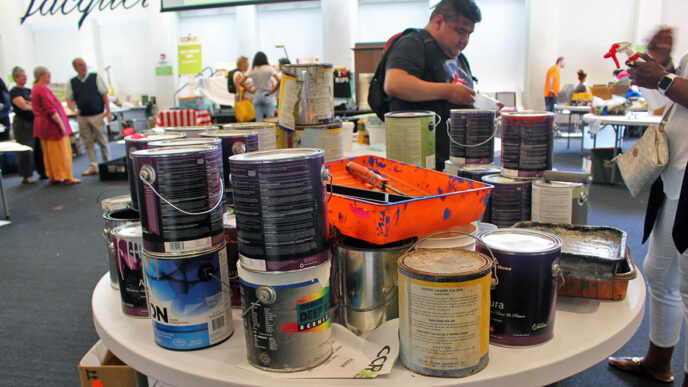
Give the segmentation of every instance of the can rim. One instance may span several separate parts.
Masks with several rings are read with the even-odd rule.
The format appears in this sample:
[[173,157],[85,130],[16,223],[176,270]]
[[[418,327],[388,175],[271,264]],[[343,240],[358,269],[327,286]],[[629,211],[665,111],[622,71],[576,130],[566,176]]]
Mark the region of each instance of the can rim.
[[[167,140],[174,139],[184,138],[187,136],[183,133],[177,132],[163,132],[161,133],[157,133],[145,134],[145,137],[137,138],[131,138],[132,135],[126,136],[124,139],[125,143],[129,142],[132,143],[136,142],[147,143],[157,141]],[[142,134],[136,134],[140,136]],[[156,138],[150,138],[154,136]]]
[[[401,273],[402,270],[407,273],[419,276],[440,278],[443,279],[458,279],[473,278],[488,274],[492,271],[493,261],[486,255],[477,251],[461,250],[450,248],[440,248],[436,249],[425,249],[412,251],[402,255],[397,261]],[[435,273],[413,268],[409,266],[405,263],[405,259],[411,255],[420,252],[427,254],[449,252],[458,252],[463,255],[475,256],[484,261],[483,265],[473,270],[459,273]]]
[[[237,163],[258,164],[263,164],[297,160],[313,159],[321,157],[324,157],[324,150],[317,148],[290,148],[288,149],[278,149],[261,151],[244,153],[231,156],[229,160]],[[273,157],[262,159],[259,157],[265,157],[269,155]]]
[[[522,255],[526,254],[531,255],[545,255],[562,249],[563,241],[559,237],[551,233],[537,230],[513,228],[505,228],[483,232],[478,235],[481,241],[494,252],[504,255]],[[514,251],[494,246],[483,239],[487,236],[494,235],[497,234],[520,234],[535,235],[553,242],[553,246],[544,249],[536,250],[532,250]]]
[[[116,237],[135,238],[142,238],[143,232],[142,233],[141,221],[136,221],[138,222],[134,222],[119,226],[111,230],[111,234]],[[131,229],[135,231],[134,233],[127,234],[128,229]]]
[[[140,213],[134,209],[130,207],[126,207],[128,208],[124,208],[113,210],[107,211],[107,212],[103,214],[103,218],[110,221],[122,221],[131,220],[131,218],[113,218],[112,215],[117,212],[132,212],[138,214]],[[139,214],[139,218],[140,220],[140,216]]]
[[384,114],[385,117],[396,118],[409,118],[430,117],[434,117],[435,113],[431,111],[417,110],[419,111],[397,111],[389,112]]
[[482,177],[481,180],[486,183],[495,184],[522,184],[531,183],[533,180],[529,180],[521,179],[523,180],[516,179],[512,177],[502,175],[498,173],[490,174]]
[[542,187],[559,189],[570,188],[578,188],[583,186],[583,183],[572,182],[556,181],[547,181],[538,179],[538,180],[533,181],[533,185],[536,185]]
[[297,131],[301,131],[307,129],[314,129],[318,130],[329,129],[333,129],[342,128],[343,126],[341,122],[334,122],[330,123],[326,123],[309,125],[301,125],[295,124],[295,130]]
[[200,137],[237,137],[258,136],[258,132],[254,131],[245,130],[227,129],[222,129],[224,130],[210,131],[200,133]]
[[222,142],[218,139],[204,138],[184,137],[186,138],[169,139],[157,141],[150,142],[149,145],[151,147],[165,147],[182,146],[187,147],[199,145],[218,145]]
[[202,249],[195,250],[190,252],[189,251],[179,252],[155,252],[144,249],[142,256],[149,259],[168,260],[187,259],[205,255],[212,254],[226,248],[226,242],[223,240],[221,244]]
[[218,150],[218,146],[212,145],[195,145],[193,146],[174,146],[154,148],[150,148],[136,151],[131,154],[134,156],[163,157],[163,156],[185,154],[192,154],[200,152],[205,152]]
[[252,122],[250,123],[234,123],[226,124],[222,125],[222,130],[229,130],[234,129],[238,130],[255,129],[257,130],[260,129],[276,127],[277,125],[276,123],[268,122]]
[[513,117],[517,118],[521,117],[530,118],[537,118],[554,117],[555,115],[554,113],[545,111],[534,111],[532,112],[506,112],[502,113],[503,118],[504,117]]

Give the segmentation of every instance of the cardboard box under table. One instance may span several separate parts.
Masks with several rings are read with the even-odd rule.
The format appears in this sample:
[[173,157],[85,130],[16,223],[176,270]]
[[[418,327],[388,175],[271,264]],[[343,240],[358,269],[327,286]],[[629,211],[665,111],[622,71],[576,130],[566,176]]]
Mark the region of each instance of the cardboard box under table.
[[123,387],[136,386],[136,378],[134,369],[121,361],[113,354],[108,349],[100,339],[84,356],[81,360],[78,366],[82,387]]

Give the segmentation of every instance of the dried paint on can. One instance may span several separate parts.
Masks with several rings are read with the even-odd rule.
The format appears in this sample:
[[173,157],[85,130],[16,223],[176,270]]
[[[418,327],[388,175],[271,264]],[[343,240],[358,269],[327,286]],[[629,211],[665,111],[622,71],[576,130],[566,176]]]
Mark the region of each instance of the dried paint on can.
[[239,259],[238,242],[238,235],[237,231],[236,218],[234,212],[225,212],[223,216],[223,222],[227,255],[230,287],[232,292],[231,301],[232,307],[241,307],[241,300],[237,267]]
[[125,194],[123,195],[119,195],[114,197],[108,198],[101,200],[101,207],[103,214],[108,213],[106,212],[117,210],[129,208],[131,207],[131,194]]
[[155,341],[161,347],[178,350],[191,350],[205,348],[220,343],[230,337],[234,331],[231,311],[230,290],[224,285],[228,280],[226,251],[224,244],[213,250],[193,254],[157,255],[143,250],[144,275]]
[[297,125],[316,125],[334,122],[333,71],[333,64],[294,64],[283,66],[279,97],[280,103],[278,115],[280,128],[293,131]]
[[587,225],[588,197],[588,188],[587,184],[555,181],[548,182],[541,180],[532,181],[532,221],[550,223],[575,224]]
[[155,253],[175,253],[190,252],[215,247],[224,242],[222,218],[224,211],[221,154],[220,149],[215,146],[200,145],[194,146],[151,148],[133,153],[135,171],[138,177],[138,186],[144,247],[147,251]]
[[488,364],[490,299],[492,261],[486,256],[478,252],[449,249],[423,249],[406,254],[399,259],[399,316],[400,358],[403,364],[412,371],[429,376],[454,377],[464,377],[482,370]]
[[261,151],[273,150],[277,148],[277,140],[278,136],[277,125],[272,122],[267,122],[256,122],[234,123],[223,125],[223,131],[226,130],[252,131],[258,133],[258,150]]
[[293,136],[287,137],[288,141],[288,148],[318,148],[324,150],[325,161],[337,160],[342,158],[342,126],[341,122],[322,125],[308,126],[309,127],[297,125]]
[[529,221],[531,218],[531,180],[519,180],[495,174],[484,176],[482,181],[493,186],[487,208],[483,217],[483,221],[495,224],[500,228],[509,227],[520,221]]
[[113,242],[116,257],[118,281],[123,313],[133,317],[148,317],[149,313],[143,276],[142,263],[142,257],[143,251],[141,226],[140,222],[133,223],[118,227],[112,230]]
[[235,210],[238,229],[240,260],[245,269],[259,271],[282,271],[297,270],[319,265],[329,258],[329,227],[326,203],[326,189],[327,171],[324,165],[324,151],[319,149],[300,148],[247,153],[230,157]]
[[131,208],[122,209],[110,211],[104,214],[105,225],[103,235],[107,245],[107,259],[111,284],[113,288],[118,289],[119,285],[117,277],[117,262],[113,240],[112,230],[120,226],[140,221],[140,216],[139,212]]
[[[507,346],[530,346],[543,343],[553,338],[557,290],[557,279],[560,274],[559,264],[562,242],[557,236],[545,232],[523,229],[500,229],[481,234],[480,239],[492,252],[498,262],[497,269],[499,282],[492,292],[490,335],[490,343]],[[478,251],[484,251],[484,247],[478,245]]]
[[532,113],[517,112],[513,113],[503,113],[502,118],[502,159],[503,169],[502,174],[509,177],[525,177],[530,178],[543,176],[544,172],[552,168],[553,150],[553,136],[554,114],[549,112],[538,112]]
[[400,112],[390,112],[385,114],[385,120],[386,132],[385,136],[386,148],[386,154],[388,158],[399,161],[423,167],[429,169],[435,169],[435,142],[435,128],[436,124],[435,121],[436,113],[429,111],[402,111]]
[[246,270],[241,263],[238,268],[240,280],[244,329],[246,340],[248,361],[257,368],[278,372],[294,372],[312,368],[326,361],[333,352],[331,336],[330,295],[330,262],[328,261],[318,266],[301,270],[279,273],[262,273]]
[[449,129],[449,148],[450,160],[454,165],[475,164],[489,164],[493,162],[494,156],[495,110],[463,109],[451,109]]

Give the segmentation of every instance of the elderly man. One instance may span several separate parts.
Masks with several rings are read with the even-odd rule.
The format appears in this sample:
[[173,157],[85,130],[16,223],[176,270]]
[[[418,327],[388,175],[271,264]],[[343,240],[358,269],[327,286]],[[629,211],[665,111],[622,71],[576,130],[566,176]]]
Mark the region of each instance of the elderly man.
[[110,161],[110,153],[105,131],[104,117],[111,121],[111,113],[109,105],[108,89],[102,78],[97,73],[89,73],[85,61],[81,58],[75,58],[72,63],[77,75],[67,83],[66,94],[67,103],[72,110],[76,112],[79,126],[79,131],[85,147],[89,161],[89,168],[81,175],[98,175],[98,161],[93,141],[97,142],[101,150],[103,161]]

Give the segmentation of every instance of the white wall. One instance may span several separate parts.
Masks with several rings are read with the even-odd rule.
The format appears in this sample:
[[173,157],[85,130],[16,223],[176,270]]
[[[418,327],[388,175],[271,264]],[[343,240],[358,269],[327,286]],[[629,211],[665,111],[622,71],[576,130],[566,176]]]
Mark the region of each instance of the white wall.
[[378,2],[364,1],[359,2],[358,32],[356,42],[383,42],[388,40],[392,36],[410,27],[419,28],[423,28],[428,22],[430,11],[428,0],[415,1]]

